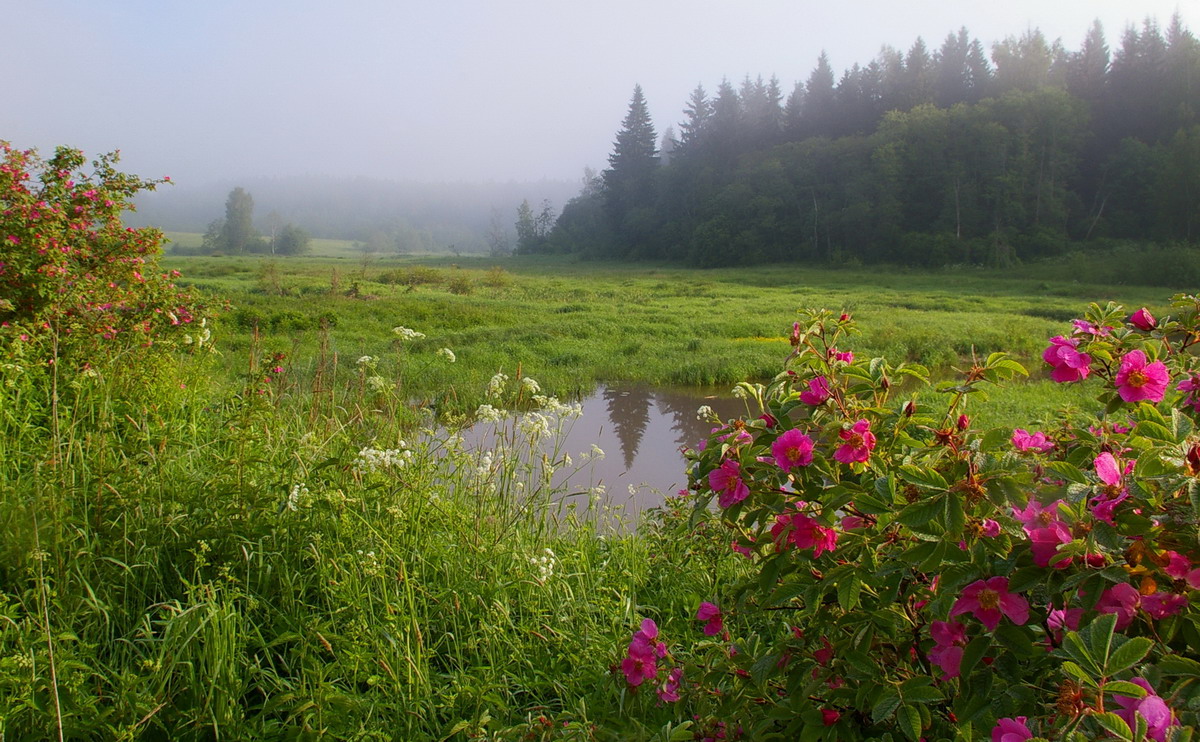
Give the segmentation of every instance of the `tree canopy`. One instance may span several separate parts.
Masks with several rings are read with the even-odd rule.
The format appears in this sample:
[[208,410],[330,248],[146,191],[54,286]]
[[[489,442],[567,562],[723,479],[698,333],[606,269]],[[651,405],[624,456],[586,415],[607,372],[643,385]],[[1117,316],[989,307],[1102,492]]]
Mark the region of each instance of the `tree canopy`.
[[660,158],[643,90],[636,86],[598,191],[582,194],[564,209],[546,243],[599,256],[678,259],[700,266],[778,260],[889,262],[932,266],[956,263],[1000,265],[1058,254],[1077,244],[1120,239],[1196,242],[1200,196],[1194,174],[1200,171],[1200,43],[1176,16],[1165,32],[1152,19],[1126,30],[1111,51],[1098,21],[1086,30],[1075,52],[1035,28],[993,44],[989,53],[962,27],[934,48],[918,38],[905,53],[885,46],[876,58],[837,74],[823,52],[810,73],[785,96],[777,78],[746,77],[739,86],[722,79],[711,96],[702,83],[691,92],[665,158]]

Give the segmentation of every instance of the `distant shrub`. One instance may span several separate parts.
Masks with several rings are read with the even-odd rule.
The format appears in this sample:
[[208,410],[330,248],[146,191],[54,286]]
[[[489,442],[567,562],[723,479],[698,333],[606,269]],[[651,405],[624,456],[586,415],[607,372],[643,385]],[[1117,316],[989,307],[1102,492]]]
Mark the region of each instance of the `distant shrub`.
[[497,265],[488,270],[480,282],[484,285],[493,288],[502,288],[511,284],[512,280],[510,275],[502,268]]
[[469,278],[462,276],[455,276],[448,281],[447,288],[452,294],[461,295],[470,295],[473,291],[473,286]]

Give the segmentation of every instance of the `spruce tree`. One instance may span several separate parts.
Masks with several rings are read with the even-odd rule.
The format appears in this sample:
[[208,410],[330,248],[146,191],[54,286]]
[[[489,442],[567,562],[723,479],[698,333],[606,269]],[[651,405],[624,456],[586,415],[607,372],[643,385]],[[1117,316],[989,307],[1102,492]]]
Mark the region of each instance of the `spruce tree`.
[[628,111],[614,144],[614,149],[609,158],[610,167],[603,172],[605,204],[614,229],[620,233],[630,212],[637,207],[647,205],[653,195],[653,180],[658,161],[656,150],[657,138],[640,84],[635,86]]

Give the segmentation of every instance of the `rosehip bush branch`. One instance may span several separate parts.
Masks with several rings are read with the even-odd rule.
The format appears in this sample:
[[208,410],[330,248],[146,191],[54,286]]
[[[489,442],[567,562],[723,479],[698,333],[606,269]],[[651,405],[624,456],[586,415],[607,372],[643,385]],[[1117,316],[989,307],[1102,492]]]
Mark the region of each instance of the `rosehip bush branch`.
[[855,358],[837,345],[855,329],[849,316],[808,311],[794,327],[785,372],[747,398],[760,403],[759,414],[721,424],[689,458],[695,522],[717,517],[728,529],[733,548],[754,562],[754,578],[729,586],[720,598],[724,650],[712,652],[713,640],[697,636],[694,652],[676,643],[676,657],[704,657],[683,670],[682,702],[706,710],[697,728],[719,722],[753,739],[775,735],[806,740],[909,739],[1189,739],[1200,702],[1200,547],[1196,535],[1200,512],[1200,366],[1194,353],[1200,337],[1200,298],[1179,295],[1161,321],[1143,309],[1128,315],[1119,305],[1094,306],[1067,332],[1052,339],[1042,358],[1055,381],[1095,386],[1097,411],[1054,430],[977,430],[966,411],[983,389],[1028,372],[1002,352],[970,363],[959,380],[937,384],[941,405],[897,397],[904,376],[928,383],[925,368]]

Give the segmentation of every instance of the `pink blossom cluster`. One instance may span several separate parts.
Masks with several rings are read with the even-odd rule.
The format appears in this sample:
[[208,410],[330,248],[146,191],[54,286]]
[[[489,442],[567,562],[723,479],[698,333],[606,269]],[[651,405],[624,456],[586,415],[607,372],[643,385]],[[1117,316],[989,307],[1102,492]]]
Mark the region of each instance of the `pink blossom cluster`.
[[1054,450],[1055,444],[1047,438],[1046,434],[1040,431],[1031,433],[1023,428],[1015,428],[1011,437],[1011,442],[1015,450],[1024,453],[1034,452],[1039,453],[1046,453]]
[[[655,683],[660,673],[658,661],[666,658],[668,654],[666,644],[658,639],[659,631],[655,622],[648,618],[642,621],[639,629],[635,632],[627,649],[626,657],[621,661],[621,669],[629,686],[636,688],[646,682]],[[662,703],[673,703],[679,701],[684,669],[678,665],[670,670],[662,684],[655,687],[655,691]]]
[[931,662],[938,666],[944,673],[943,678],[948,680],[959,676],[963,650],[967,643],[966,626],[956,621],[945,622],[934,620],[930,626],[930,633],[935,645],[927,654]]
[[813,549],[814,558],[820,557],[822,553],[835,551],[839,534],[834,529],[820,525],[818,521],[798,510],[797,511],[778,515],[770,531],[777,549],[783,549],[790,545],[800,549]]

